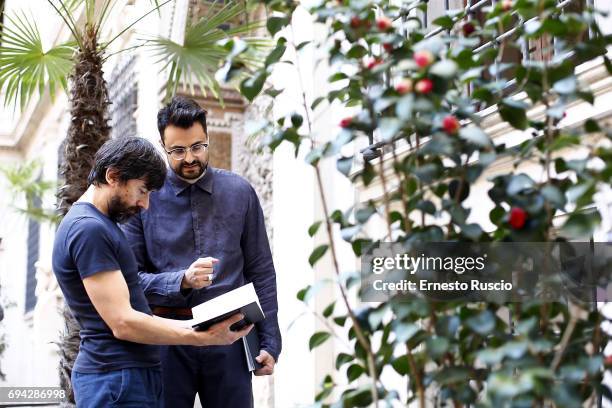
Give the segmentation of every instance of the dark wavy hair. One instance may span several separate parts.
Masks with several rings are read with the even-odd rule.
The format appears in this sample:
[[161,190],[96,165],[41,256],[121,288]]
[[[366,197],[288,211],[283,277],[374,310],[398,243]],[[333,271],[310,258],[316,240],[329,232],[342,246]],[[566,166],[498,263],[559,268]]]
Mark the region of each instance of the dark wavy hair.
[[161,139],[164,141],[164,130],[169,124],[183,129],[187,129],[197,122],[201,124],[205,133],[208,134],[207,130],[206,117],[207,112],[192,99],[180,96],[176,96],[166,106],[159,110],[157,117],[157,124]]
[[112,139],[103,144],[97,152],[94,159],[94,165],[88,177],[88,185],[94,185],[107,184],[106,179],[106,173],[107,169],[112,168],[118,172],[119,178],[123,183],[133,179],[144,179],[147,190],[158,190],[163,186],[167,171],[164,159],[152,143],[145,139],[140,137],[122,137],[120,138]]

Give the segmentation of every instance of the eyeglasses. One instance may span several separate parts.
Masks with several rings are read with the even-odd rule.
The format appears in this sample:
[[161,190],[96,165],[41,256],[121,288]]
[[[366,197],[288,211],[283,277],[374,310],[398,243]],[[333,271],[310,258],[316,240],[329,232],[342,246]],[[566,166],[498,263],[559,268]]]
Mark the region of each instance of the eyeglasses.
[[204,153],[208,149],[209,143],[199,143],[189,147],[178,147],[166,152],[172,159],[179,161],[184,160],[186,156],[189,150],[194,156],[198,156]]

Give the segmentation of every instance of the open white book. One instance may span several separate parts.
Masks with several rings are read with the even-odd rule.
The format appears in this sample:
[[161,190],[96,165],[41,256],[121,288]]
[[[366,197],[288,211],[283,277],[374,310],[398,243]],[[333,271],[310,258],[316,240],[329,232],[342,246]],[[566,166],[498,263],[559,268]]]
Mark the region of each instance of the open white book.
[[176,322],[183,327],[191,327],[197,330],[205,330],[212,325],[225,319],[237,313],[243,313],[244,319],[232,325],[231,329],[236,331],[250,324],[258,322],[266,318],[261,308],[258,297],[255,291],[253,284],[251,283],[223,294],[192,308],[193,319]]

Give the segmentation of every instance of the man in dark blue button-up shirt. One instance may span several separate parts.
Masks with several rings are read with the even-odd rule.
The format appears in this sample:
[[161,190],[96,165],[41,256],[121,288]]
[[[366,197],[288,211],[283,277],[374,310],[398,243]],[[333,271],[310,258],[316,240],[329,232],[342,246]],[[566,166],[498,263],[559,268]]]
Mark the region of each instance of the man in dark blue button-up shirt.
[[[246,180],[230,172],[209,167],[205,111],[190,99],[178,97],[158,113],[158,125],[171,170],[163,187],[157,192],[151,193],[149,209],[132,218],[123,228],[139,263],[140,282],[154,313],[173,318],[188,317],[190,308],[249,282],[253,282],[266,318],[256,326],[262,351],[257,359],[264,366],[254,373],[261,376],[271,374],[281,349],[281,339],[277,316],[278,311],[275,272],[264,223],[263,213],[255,191]],[[192,407],[197,391],[203,407],[229,407],[244,408],[252,405],[251,375],[246,366],[242,341],[229,346],[207,347],[171,346],[162,348],[165,402],[168,407]]]

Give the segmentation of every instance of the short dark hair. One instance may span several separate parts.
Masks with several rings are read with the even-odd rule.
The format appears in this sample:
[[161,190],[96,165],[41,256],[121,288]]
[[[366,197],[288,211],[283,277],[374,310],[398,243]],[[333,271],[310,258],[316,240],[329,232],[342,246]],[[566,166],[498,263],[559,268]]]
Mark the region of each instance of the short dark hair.
[[120,137],[108,141],[102,145],[95,155],[93,167],[88,177],[88,185],[94,185],[107,184],[106,173],[109,168],[115,169],[118,173],[120,181],[125,182],[132,179],[144,179],[147,190],[158,190],[163,186],[167,171],[164,159],[151,142],[141,137]]
[[187,130],[197,122],[201,124],[206,135],[208,134],[206,120],[206,111],[201,107],[192,99],[180,96],[176,96],[166,106],[159,110],[157,117],[157,124],[161,139],[164,141],[164,131],[167,126],[170,125],[176,126]]

